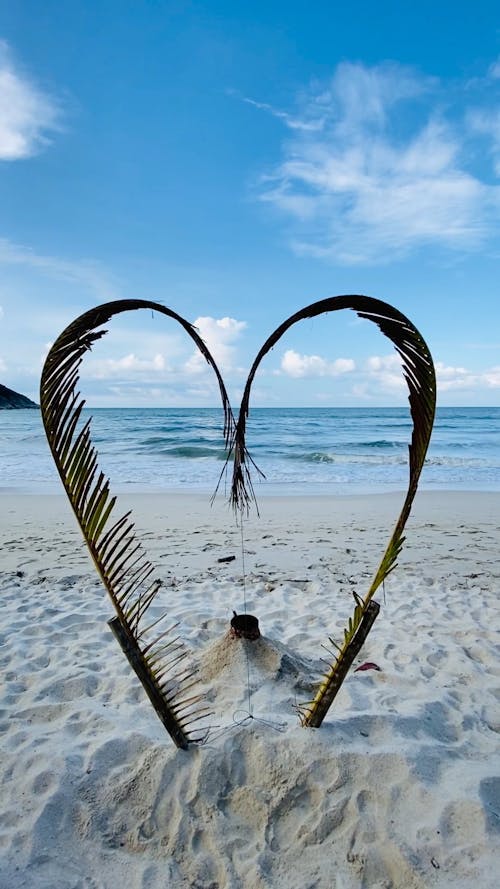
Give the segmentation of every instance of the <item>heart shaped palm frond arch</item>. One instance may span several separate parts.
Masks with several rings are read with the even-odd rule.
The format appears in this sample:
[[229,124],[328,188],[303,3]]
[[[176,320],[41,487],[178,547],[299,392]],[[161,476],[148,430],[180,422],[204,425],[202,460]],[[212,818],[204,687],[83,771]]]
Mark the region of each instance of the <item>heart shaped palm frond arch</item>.
[[117,613],[110,625],[165,727],[177,745],[182,748],[201,739],[192,734],[191,727],[208,712],[200,703],[200,696],[188,693],[195,684],[193,669],[186,667],[187,650],[174,634],[174,627],[158,632],[164,616],[147,624],[144,617],[157,594],[162,582],[151,577],[155,571],[135,533],[135,528],[128,512],[115,521],[112,517],[117,497],[111,496],[109,480],[98,468],[97,452],[91,441],[91,418],[83,423],[82,412],[85,402],[78,390],[80,365],[84,356],[107,331],[98,329],[116,314],[135,309],[149,309],[167,316],[178,322],[192,339],[216,374],[224,412],[224,433],[227,446],[230,440],[234,424],[224,383],[213,358],[194,327],[177,313],[156,302],[141,300],[120,300],[101,305],[83,314],[65,329],[51,348],[44,365],[41,378],[40,399],[43,423],[50,448],[63,484],[93,560]]
[[325,299],[314,303],[293,314],[272,333],[260,350],[249,373],[231,446],[234,462],[231,500],[235,508],[245,508],[255,499],[250,470],[255,465],[246,447],[245,438],[252,382],[263,358],[276,344],[289,328],[299,321],[342,309],[352,309],[360,317],[374,322],[393,343],[401,358],[403,374],[408,386],[410,410],[413,423],[413,429],[409,451],[409,483],[402,509],[388,545],[370,586],[364,598],[355,595],[355,609],[344,631],[341,645],[329,639],[335,650],[331,664],[322,679],[313,700],[299,708],[302,725],[316,727],[320,726],[340,687],[354,658],[360,649],[380,608],[372,599],[379,586],[394,568],[405,539],[403,533],[417,489],[433,426],[436,402],[436,381],[432,356],[421,334],[407,317],[387,303],[363,295],[344,295]]

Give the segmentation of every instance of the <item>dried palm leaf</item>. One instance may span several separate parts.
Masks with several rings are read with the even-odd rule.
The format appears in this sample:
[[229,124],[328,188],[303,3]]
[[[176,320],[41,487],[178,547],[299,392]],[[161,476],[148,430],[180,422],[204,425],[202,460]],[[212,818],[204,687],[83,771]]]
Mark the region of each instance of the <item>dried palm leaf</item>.
[[409,452],[409,485],[399,518],[375,576],[364,598],[356,597],[354,612],[345,629],[342,643],[335,646],[336,652],[313,700],[301,708],[301,720],[303,725],[318,727],[322,722],[378,612],[378,606],[372,599],[379,586],[394,568],[404,542],[403,531],[410,512],[427,451],[435,415],[436,391],[435,373],[431,354],[423,338],[408,318],[387,303],[362,295],[347,295],[325,299],[307,306],[290,317],[275,330],[261,348],[249,373],[231,446],[234,464],[231,500],[236,508],[245,508],[255,498],[249,469],[253,463],[246,447],[245,438],[251,387],[258,368],[263,358],[291,326],[301,320],[341,309],[353,310],[362,318],[372,321],[393,343],[401,358],[403,374],[408,386],[413,429]]
[[184,695],[192,685],[193,670],[186,666],[187,649],[173,633],[173,627],[159,633],[158,629],[161,619],[147,622],[146,615],[160,588],[161,581],[151,578],[156,568],[148,561],[128,512],[113,520],[116,497],[111,496],[109,481],[99,469],[97,452],[91,441],[91,418],[83,423],[82,412],[85,402],[77,388],[79,383],[79,368],[84,356],[107,331],[99,329],[114,316],[125,311],[144,308],[166,315],[179,323],[193,340],[217,376],[225,418],[224,433],[227,445],[234,425],[225,386],[214,360],[194,327],[175,312],[156,302],[140,300],[120,300],[99,306],[83,314],[65,329],[51,348],[42,371],[40,399],[44,427],[56,466],[91,555],[117,613],[110,626],[143,685],[159,717],[177,745],[182,748],[201,738],[192,733],[191,726],[209,711],[200,705],[201,695]]

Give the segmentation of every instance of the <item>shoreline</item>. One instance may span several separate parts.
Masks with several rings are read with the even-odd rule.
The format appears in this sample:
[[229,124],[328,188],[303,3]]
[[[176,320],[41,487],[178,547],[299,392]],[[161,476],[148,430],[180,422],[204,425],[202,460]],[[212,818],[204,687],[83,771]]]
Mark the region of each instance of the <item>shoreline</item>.
[[[359,502],[386,498],[403,500],[407,490],[402,489],[383,491],[368,491],[349,493],[315,493],[296,491],[292,493],[261,492],[256,496],[257,506],[262,502],[274,503],[309,500],[316,503],[327,501],[334,504],[337,500]],[[133,491],[115,486],[112,492],[116,494],[118,503],[127,500],[139,502],[148,498],[156,500],[163,499],[190,499],[210,503],[213,499],[216,504],[228,503],[229,497],[219,492],[214,499],[212,489],[205,490],[183,487],[176,487],[161,489],[144,489]],[[489,490],[445,488],[436,490],[419,489],[414,499],[414,505],[420,500],[430,500],[447,498],[458,499],[463,497],[477,499],[484,498],[486,503],[491,497],[499,501],[498,491]],[[69,501],[63,488],[60,484],[50,491],[42,490],[0,486],[0,497],[5,502],[18,497],[29,499],[46,498],[60,498]]]
[[[340,520],[345,509],[375,518],[378,510],[380,519],[397,519],[407,491],[339,494],[292,493],[282,494],[269,493],[256,497],[256,503],[251,502],[248,510],[241,510],[245,519],[253,523],[267,516],[281,518],[296,511],[307,517],[311,511],[316,515]],[[212,493],[195,490],[177,488],[163,491],[118,492],[113,515],[123,510],[134,509],[137,518],[146,519],[152,505],[156,511],[164,505],[166,517],[175,512],[179,521],[183,521],[183,506],[190,506],[190,518],[196,513],[217,522],[235,514],[228,497],[220,492],[215,499]],[[474,521],[500,521],[499,495],[496,491],[419,490],[415,497],[408,523],[425,517],[427,512],[449,518],[450,507],[463,519],[470,515]],[[4,506],[0,512],[0,530],[6,526],[8,515],[16,515],[21,504],[27,511],[27,516],[52,518],[48,506],[54,507],[59,521],[65,515],[73,521],[74,517],[67,494],[60,485],[58,490],[51,493],[0,488],[0,503]]]
[[[295,484],[290,481],[281,483],[271,482],[262,485],[253,483],[257,501],[273,498],[305,497],[334,499],[338,498],[405,495],[407,490],[403,483],[373,485],[332,483],[302,482]],[[230,487],[221,483],[218,490],[216,481],[213,485],[204,484],[196,485],[179,484],[175,485],[127,485],[116,483],[110,478],[111,492],[119,497],[128,496],[175,496],[192,495],[212,499],[229,499],[224,492]],[[25,484],[3,484],[0,478],[0,496],[52,496],[65,493],[61,482],[57,479],[51,482],[45,482]],[[500,485],[478,486],[455,486],[443,483],[442,485],[426,485],[425,479],[420,482],[417,495],[477,494],[500,495]]]
[[[247,570],[271,558],[280,568],[288,563],[300,565],[303,560],[314,562],[340,556],[344,562],[362,561],[362,548],[366,553],[365,562],[368,570],[376,570],[403,505],[404,493],[336,496],[308,495],[266,496],[258,500],[258,512],[253,503],[248,511],[236,512],[221,494],[213,503],[210,496],[191,491],[169,494],[164,492],[119,495],[113,513],[115,519],[131,509],[137,536],[142,542],[151,561],[188,574],[217,564],[213,552],[225,549],[235,555],[237,563],[241,564],[241,537],[243,529]],[[462,550],[482,565],[482,549],[470,546],[479,534],[487,532],[500,540],[499,498],[495,492],[423,492],[417,492],[405,530],[405,542],[397,564],[418,568],[419,560],[432,562],[434,551],[443,547],[452,536],[464,536]],[[88,560],[89,570],[93,567],[80,529],[65,492],[61,490],[58,494],[0,494],[0,538],[14,534],[22,547],[26,533],[42,542],[46,537],[69,533],[81,556]],[[15,567],[16,551],[6,552],[4,547],[3,563],[6,569]],[[491,565],[493,576],[500,575],[500,566]],[[170,549],[164,552],[166,540]],[[293,542],[293,555],[288,549]]]

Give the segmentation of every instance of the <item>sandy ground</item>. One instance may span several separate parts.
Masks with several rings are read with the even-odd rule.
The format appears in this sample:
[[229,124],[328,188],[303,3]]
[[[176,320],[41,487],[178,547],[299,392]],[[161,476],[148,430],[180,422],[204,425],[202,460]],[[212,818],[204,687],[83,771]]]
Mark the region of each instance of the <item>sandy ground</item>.
[[[163,581],[158,602],[178,623],[213,713],[208,743],[185,752],[176,748],[162,726],[106,624],[114,614],[64,496],[0,494],[1,669],[0,730],[0,889],[202,889],[374,889],[436,887],[496,889],[500,870],[500,514],[498,494],[419,493],[399,565],[377,597],[382,610],[356,663],[375,661],[380,671],[351,672],[320,730],[300,728],[294,705],[310,698],[329,636],[338,638],[352,606],[352,589],[363,595],[381,557],[401,504],[398,495],[339,498],[260,498],[260,517],[252,512],[240,529],[223,499],[210,506],[210,496],[153,494],[119,498],[123,511],[132,505],[139,534]],[[248,611],[258,616],[263,636],[256,644],[227,639],[231,611],[243,611],[245,598]]]

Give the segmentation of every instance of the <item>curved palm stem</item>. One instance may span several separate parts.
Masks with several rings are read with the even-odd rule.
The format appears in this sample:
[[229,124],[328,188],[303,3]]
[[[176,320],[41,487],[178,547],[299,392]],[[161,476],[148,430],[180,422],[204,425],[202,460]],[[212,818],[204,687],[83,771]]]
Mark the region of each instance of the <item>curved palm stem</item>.
[[[403,531],[409,515],[426,455],[435,416],[436,386],[434,367],[431,354],[421,334],[407,317],[387,303],[363,295],[344,295],[325,299],[314,303],[293,314],[274,331],[261,348],[249,373],[231,446],[231,453],[235,455],[231,499],[236,508],[247,507],[254,497],[249,465],[252,461],[245,445],[246,422],[249,412],[250,391],[254,377],[263,358],[291,326],[301,320],[341,309],[354,310],[359,317],[372,321],[393,343],[401,358],[403,374],[408,386],[410,409],[413,425],[412,439],[409,448],[409,484],[401,512],[378,569],[364,598],[357,597],[353,614],[344,630],[343,642],[336,649],[331,665],[322,680],[313,701],[301,707],[301,721],[303,725],[317,727],[321,724],[341,684],[354,655],[353,651],[367,626],[370,603],[378,587],[393,569],[404,542]],[[372,610],[370,627],[374,619]]]
[[85,402],[78,390],[80,365],[85,355],[106,332],[100,328],[117,314],[134,309],[149,309],[167,316],[178,322],[192,339],[216,374],[224,412],[224,435],[227,446],[235,425],[223,380],[209,350],[192,325],[172,310],[158,303],[144,300],[120,300],[98,306],[79,317],[63,331],[50,350],[42,371],[40,397],[43,422],[49,445],[61,479],[93,560],[118,615],[109,624],[143,685],[159,717],[178,746],[184,748],[200,738],[192,734],[188,727],[208,710],[200,706],[201,696],[190,696],[188,709],[179,712],[187,682],[192,674],[186,667],[185,660],[188,653],[183,644],[168,632],[151,636],[151,631],[159,621],[145,623],[144,619],[160,588],[162,582],[152,578],[155,568],[148,560],[141,544],[136,538],[129,512],[113,520],[116,497],[111,496],[109,481],[98,468],[98,455],[91,439],[91,418],[82,424],[82,412]]

